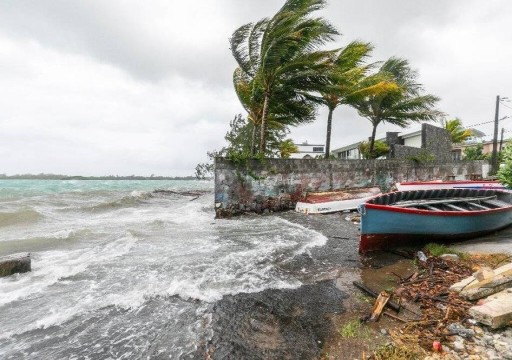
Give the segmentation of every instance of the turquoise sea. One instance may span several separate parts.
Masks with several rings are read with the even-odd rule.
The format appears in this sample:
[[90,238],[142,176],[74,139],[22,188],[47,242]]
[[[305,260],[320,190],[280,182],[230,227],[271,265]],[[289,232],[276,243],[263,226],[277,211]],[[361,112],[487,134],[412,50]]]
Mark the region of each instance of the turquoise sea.
[[115,181],[0,180],[0,256],[18,253],[31,252],[33,272],[0,278],[0,359],[99,359],[194,358],[211,336],[210,328],[211,306],[224,295],[259,291],[270,288],[297,288],[304,282],[300,275],[281,270],[293,257],[326,242],[323,235],[277,216],[250,216],[232,220],[214,220],[213,183],[209,181]]

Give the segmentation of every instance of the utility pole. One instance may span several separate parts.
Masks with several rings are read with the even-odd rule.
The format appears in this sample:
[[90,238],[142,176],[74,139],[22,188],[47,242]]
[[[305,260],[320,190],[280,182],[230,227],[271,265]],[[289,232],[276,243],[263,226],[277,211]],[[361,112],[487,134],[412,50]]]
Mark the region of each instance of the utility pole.
[[491,174],[495,176],[498,170],[497,157],[498,128],[499,114],[499,109],[500,97],[499,94],[496,98],[495,120],[494,125],[493,147],[492,153],[491,164]]
[[499,152],[501,153],[503,144],[504,133],[505,129],[502,127],[501,131],[501,135],[499,148]]

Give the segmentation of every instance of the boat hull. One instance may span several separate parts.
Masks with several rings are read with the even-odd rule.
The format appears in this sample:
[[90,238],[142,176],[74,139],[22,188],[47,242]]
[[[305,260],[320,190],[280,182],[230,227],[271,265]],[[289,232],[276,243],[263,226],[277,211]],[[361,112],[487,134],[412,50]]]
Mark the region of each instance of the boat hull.
[[328,201],[320,203],[313,203],[297,202],[296,206],[295,211],[306,214],[324,214],[336,212],[341,211],[354,210],[358,208],[361,204],[375,196],[373,195],[368,197],[356,199],[349,200],[335,201]]
[[508,209],[498,209],[486,214],[479,213],[447,214],[442,215],[430,214],[417,214],[367,208],[361,216],[361,236],[359,249],[361,253],[377,250],[384,250],[389,248],[419,244],[429,242],[449,242],[474,238],[508,227],[512,222],[512,211]]
[[488,180],[488,181],[483,180],[483,181],[468,180],[466,181],[462,180],[460,181],[427,181],[423,182],[419,181],[415,182],[402,182],[396,183],[396,187],[398,191],[414,191],[418,190],[439,189],[454,189],[458,188],[465,189],[483,189],[506,190],[505,186],[497,181]]
[[394,192],[375,197],[361,205],[359,209],[361,216],[361,236],[359,250],[363,252],[386,249],[398,246],[405,246],[428,242],[448,242],[473,238],[502,229],[512,224],[512,195],[508,192],[497,190],[453,189],[432,189],[428,190]]
[[306,214],[323,214],[357,209],[360,205],[376,196],[381,194],[380,188],[376,187],[371,187],[367,188],[349,188],[341,190],[326,192],[314,192],[310,193],[301,201],[297,202],[295,209],[295,211]]

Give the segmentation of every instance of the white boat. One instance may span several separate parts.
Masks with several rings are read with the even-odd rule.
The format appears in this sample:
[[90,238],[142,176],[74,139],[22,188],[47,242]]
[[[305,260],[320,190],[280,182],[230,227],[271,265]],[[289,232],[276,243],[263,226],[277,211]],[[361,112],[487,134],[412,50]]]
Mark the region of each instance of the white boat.
[[379,187],[368,187],[366,188],[349,188],[327,192],[307,192],[300,201],[296,203],[295,211],[307,214],[322,214],[357,209],[360,204],[382,193]]
[[420,190],[443,189],[479,189],[486,190],[484,189],[497,190],[506,190],[506,187],[502,184],[495,180],[455,180],[449,181],[435,180],[433,181],[425,181],[403,182],[396,183],[396,187],[398,191],[413,191]]

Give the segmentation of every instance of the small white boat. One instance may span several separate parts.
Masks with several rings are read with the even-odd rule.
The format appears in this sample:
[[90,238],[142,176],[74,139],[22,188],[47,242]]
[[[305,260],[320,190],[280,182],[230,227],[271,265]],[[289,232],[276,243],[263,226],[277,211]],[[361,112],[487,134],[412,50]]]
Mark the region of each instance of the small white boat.
[[483,190],[487,189],[496,190],[506,190],[505,186],[497,181],[493,180],[455,180],[449,181],[435,180],[433,181],[425,181],[403,182],[396,183],[396,187],[398,191],[413,191],[420,190],[443,189],[479,189]]
[[322,214],[357,209],[360,204],[382,193],[379,187],[368,187],[366,188],[350,188],[327,192],[307,192],[300,201],[296,203],[295,211],[307,214]]

